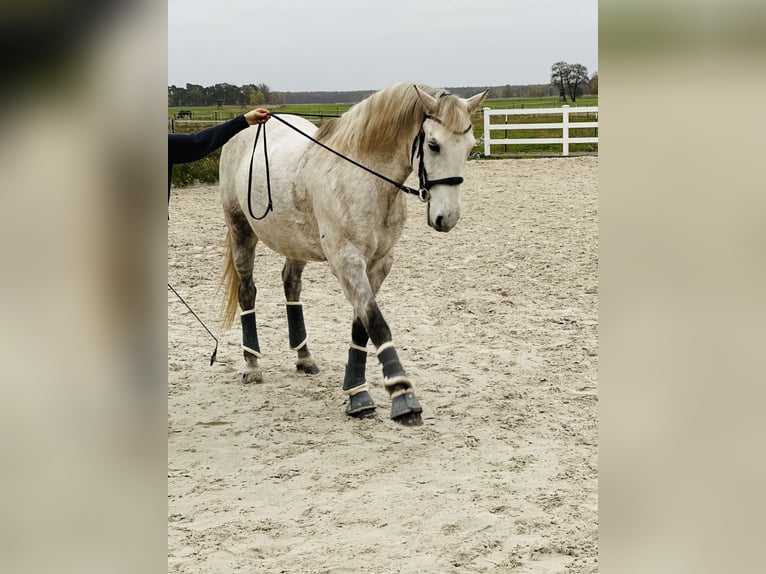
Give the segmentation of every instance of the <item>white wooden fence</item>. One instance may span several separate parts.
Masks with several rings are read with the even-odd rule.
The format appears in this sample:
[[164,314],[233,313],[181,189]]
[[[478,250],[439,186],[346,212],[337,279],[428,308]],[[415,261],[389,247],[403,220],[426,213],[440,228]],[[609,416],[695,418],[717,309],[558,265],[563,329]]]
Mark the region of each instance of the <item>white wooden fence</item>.
[[[483,108],[484,116],[484,156],[490,156],[490,145],[551,144],[562,144],[562,156],[569,156],[569,144],[590,143],[598,143],[598,137],[571,137],[569,131],[574,128],[598,128],[598,121],[570,122],[570,116],[583,113],[598,114],[598,107],[579,107],[571,108],[565,105],[559,108],[502,109]],[[537,138],[507,138],[495,139],[491,137],[492,131],[509,130],[529,130],[531,129],[562,129],[562,137],[554,138],[541,137]],[[562,116],[562,121],[558,123],[508,123],[507,116],[528,115],[541,115],[557,114]],[[506,116],[506,123],[490,123],[491,116]]]

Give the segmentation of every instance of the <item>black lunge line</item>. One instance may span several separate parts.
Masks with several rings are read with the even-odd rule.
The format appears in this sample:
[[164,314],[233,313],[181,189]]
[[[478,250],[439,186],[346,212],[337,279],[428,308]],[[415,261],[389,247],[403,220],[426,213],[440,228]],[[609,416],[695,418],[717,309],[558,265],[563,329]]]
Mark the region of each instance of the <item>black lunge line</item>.
[[217,356],[218,344],[218,340],[213,334],[185,301],[172,286],[168,282],[168,287],[178,298],[186,307],[197,320],[205,329],[215,341],[215,348],[211,356],[210,365],[212,366],[215,361]]
[[332,153],[387,182],[399,189],[406,192],[417,196],[421,196],[420,191],[401,184],[371,169],[333,149],[281,118],[275,112],[270,115],[282,123],[328,151]]
[[[422,126],[419,135],[413,140],[412,151],[413,160],[416,150],[419,156],[419,189],[415,189],[395,181],[379,173],[335,150],[279,117],[280,114],[272,112],[270,116],[287,126],[328,151],[392,185],[398,189],[407,193],[418,196],[422,202],[428,202],[430,198],[430,189],[435,185],[460,185],[463,181],[463,177],[450,177],[434,180],[429,180],[425,169],[423,153],[424,132]],[[268,198],[268,205],[262,216],[256,217],[253,212],[251,204],[252,188],[252,171],[255,152],[261,130],[262,124],[259,124],[254,143],[252,152],[248,177],[248,209],[252,218],[256,220],[262,220],[273,208],[270,181],[268,155],[266,141],[266,130],[264,127],[264,153]],[[441,123],[439,119],[426,114],[423,121],[430,119]],[[459,135],[469,132],[472,126],[471,125]]]

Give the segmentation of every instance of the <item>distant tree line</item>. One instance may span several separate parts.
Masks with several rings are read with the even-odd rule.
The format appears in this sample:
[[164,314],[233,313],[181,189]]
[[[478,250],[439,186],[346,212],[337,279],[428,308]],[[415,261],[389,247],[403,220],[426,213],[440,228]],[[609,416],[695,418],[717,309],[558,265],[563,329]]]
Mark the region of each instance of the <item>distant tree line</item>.
[[[208,87],[189,83],[184,87],[168,86],[168,106],[196,106],[221,104],[230,105],[256,106],[261,105],[356,103],[371,95],[375,90],[277,92],[273,91],[265,84],[248,84],[241,86],[224,83]],[[496,99],[543,97],[562,94],[562,89],[557,74],[550,84],[541,84],[489,86],[446,87],[447,91],[461,97],[469,97],[480,91],[489,88],[489,98]],[[597,93],[597,74],[594,86],[595,91],[590,90],[592,82],[581,82],[575,86],[575,97],[582,94]]]
[[223,105],[232,105],[255,106],[272,103],[272,92],[266,84],[249,84],[238,86],[226,83],[220,83],[209,87],[187,83],[185,87],[179,87],[174,85],[168,86],[168,106],[197,106],[222,104]]
[[278,92],[275,103],[288,104],[323,104],[346,103],[356,103],[361,101],[374,93],[374,90],[366,90],[362,91],[313,91],[291,92]]
[[[450,87],[444,88],[449,92],[461,97],[469,97],[489,87],[490,92],[487,97],[496,99],[513,98],[545,97],[558,94],[557,88],[547,84],[531,84],[529,85],[479,86]],[[335,103],[356,103],[373,94],[374,90],[364,91],[346,91],[342,92],[334,91],[323,92],[317,91],[295,92],[275,92],[274,103],[292,104]]]

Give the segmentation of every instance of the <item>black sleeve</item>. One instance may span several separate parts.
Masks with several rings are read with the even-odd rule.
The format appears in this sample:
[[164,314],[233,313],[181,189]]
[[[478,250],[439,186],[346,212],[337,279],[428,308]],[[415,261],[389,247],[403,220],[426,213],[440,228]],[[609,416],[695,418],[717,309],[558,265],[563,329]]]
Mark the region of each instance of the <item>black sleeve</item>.
[[191,134],[168,134],[168,161],[170,165],[195,161],[208,155],[223,145],[237,133],[249,126],[243,114],[225,123]]

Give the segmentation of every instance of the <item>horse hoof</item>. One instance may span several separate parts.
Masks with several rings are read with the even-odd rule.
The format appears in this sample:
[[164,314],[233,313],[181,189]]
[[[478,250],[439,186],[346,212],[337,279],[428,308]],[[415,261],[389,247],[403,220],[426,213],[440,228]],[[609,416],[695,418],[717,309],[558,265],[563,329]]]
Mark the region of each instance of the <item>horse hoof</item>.
[[420,412],[412,412],[395,418],[392,417],[394,421],[404,426],[423,426],[423,421]]
[[347,413],[352,417],[359,420],[366,419],[372,419],[376,418],[376,407],[372,407],[372,408],[364,410],[354,413]]
[[320,371],[315,363],[311,362],[312,363],[301,364],[303,363],[296,363],[296,371],[304,374],[311,375],[318,374]]
[[346,414],[355,418],[374,418],[376,406],[368,391],[362,391],[349,397],[349,401],[346,410]]
[[242,382],[245,384],[259,384],[263,382],[262,373],[259,371],[255,371],[253,372],[246,372],[242,374]]
[[391,410],[391,419],[406,426],[419,426],[423,424],[421,415],[422,411],[422,407],[412,391],[407,392],[397,396],[392,399]]

